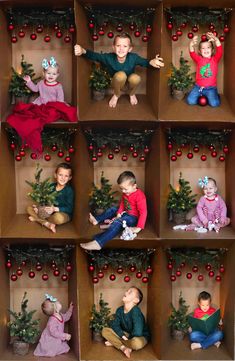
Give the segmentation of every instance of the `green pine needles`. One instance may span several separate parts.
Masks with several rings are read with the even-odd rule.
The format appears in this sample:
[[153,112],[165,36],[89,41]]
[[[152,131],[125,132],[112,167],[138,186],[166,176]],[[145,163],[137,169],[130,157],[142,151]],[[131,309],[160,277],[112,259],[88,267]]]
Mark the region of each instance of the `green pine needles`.
[[185,304],[187,303],[186,302],[182,296],[182,292],[180,292],[179,301],[179,305],[178,310],[174,307],[172,303],[171,302],[171,307],[172,311],[170,316],[168,320],[168,324],[171,328],[171,330],[177,330],[186,333],[188,332],[189,325],[188,320],[188,316],[187,314],[189,306]]
[[104,300],[101,292],[100,294],[99,303],[99,307],[97,308],[95,304],[93,304],[91,314],[89,326],[93,331],[97,332],[101,332],[103,328],[109,326],[109,322],[111,321],[113,317],[111,313],[111,309],[108,307],[108,303],[104,301]]
[[26,180],[26,183],[32,187],[32,191],[28,194],[34,202],[35,202],[40,206],[48,206],[55,205],[56,203],[56,198],[58,194],[57,193],[52,182],[51,183],[50,178],[48,178],[43,181],[41,179],[41,174],[43,170],[38,164],[36,169],[35,178],[35,182],[31,182]]
[[112,185],[110,184],[108,179],[104,177],[104,173],[102,171],[100,181],[100,186],[96,186],[93,182],[93,188],[90,197],[89,201],[89,205],[91,209],[92,212],[96,212],[97,209],[101,209],[105,211],[116,203],[116,201],[114,198],[114,194],[118,193],[114,191],[110,191],[112,190]]
[[39,326],[39,319],[35,320],[33,320],[33,316],[36,311],[36,310],[29,311],[27,310],[28,304],[28,300],[26,297],[27,293],[25,291],[21,304],[21,311],[17,313],[11,310],[9,310],[9,312],[13,319],[12,321],[8,322],[8,326],[10,330],[10,336],[18,337],[17,338],[18,340],[24,342],[31,344],[35,343],[40,333]]
[[192,208],[196,206],[196,199],[195,201],[196,196],[194,193],[192,196],[192,190],[189,182],[182,178],[182,173],[180,173],[179,182],[179,189],[174,189],[172,185],[170,183],[170,192],[168,197],[167,208],[173,212],[176,213],[187,212],[191,210]]
[[100,64],[93,64],[92,70],[89,81],[89,87],[97,91],[101,91],[106,89],[110,86],[111,80],[110,74],[109,74],[107,70],[103,68]]
[[171,68],[171,72],[170,76],[168,80],[168,84],[171,88],[172,89],[180,90],[186,92],[193,84],[192,74],[190,74],[190,65],[188,65],[188,62],[183,56],[181,51],[181,54],[179,62],[180,63],[179,68],[176,68],[172,63]]

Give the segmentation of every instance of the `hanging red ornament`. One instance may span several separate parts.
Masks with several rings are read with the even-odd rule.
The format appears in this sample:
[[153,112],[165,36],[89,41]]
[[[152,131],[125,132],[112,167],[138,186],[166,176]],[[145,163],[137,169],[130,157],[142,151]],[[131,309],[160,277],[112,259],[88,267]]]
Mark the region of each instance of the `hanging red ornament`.
[[188,36],[189,39],[191,39],[195,36],[194,35],[192,32],[189,32],[187,36]]
[[55,23],[53,28],[54,28],[55,31],[58,31],[59,29],[59,27],[57,23]]
[[103,153],[101,149],[98,149],[97,154],[98,158],[99,157],[103,156]]
[[183,33],[181,29],[177,29],[176,34],[179,38],[180,35],[181,37]]
[[23,272],[21,268],[19,267],[16,272],[17,276],[20,276],[18,277],[22,276]]
[[170,142],[168,142],[167,147],[168,150],[172,150],[173,148],[173,144]]
[[138,156],[138,154],[136,150],[132,153],[132,156],[135,158],[139,157]]
[[69,261],[66,266],[66,270],[67,272],[71,272],[72,270],[72,266]]
[[194,265],[192,268],[192,270],[194,273],[198,272],[198,266]]
[[14,151],[16,149],[16,145],[13,141],[10,145],[10,148]]
[[18,40],[16,36],[14,34],[11,38],[11,42],[14,43],[16,43]]
[[48,274],[46,273],[45,272],[42,276],[42,280],[45,281],[47,281],[49,278]]
[[141,162],[145,162],[146,159],[144,155],[142,154],[139,159]]
[[136,271],[136,267],[133,265],[131,265],[129,269],[130,269],[131,272],[135,272]]
[[206,270],[208,271],[212,270],[210,269],[212,268],[210,264],[208,263],[205,267]]
[[65,282],[66,281],[68,280],[68,275],[64,273],[63,275],[62,273],[61,280]]
[[146,276],[142,278],[142,283],[148,283],[149,279],[147,276]]
[[93,144],[91,142],[88,147],[88,148],[91,152],[94,148]]
[[185,266],[185,262],[182,262],[180,265],[181,268],[184,268]]
[[71,163],[71,158],[68,154],[65,158],[65,161],[69,163],[70,161]]
[[151,151],[150,150],[148,146],[146,145],[144,148],[144,153],[147,154]]
[[188,152],[187,157],[188,159],[192,159],[193,158],[193,154],[190,150],[190,152]]
[[20,160],[21,162],[22,158],[18,153],[15,157],[15,160],[19,162]]
[[215,27],[213,23],[212,22],[209,26],[209,30],[212,31],[214,31]]
[[10,280],[14,282],[18,279],[17,275],[13,273],[10,278],[12,279]]
[[221,263],[219,270],[220,273],[224,273],[225,272],[225,268]]
[[221,156],[220,154],[219,161],[224,162],[225,160],[225,156],[222,154]]
[[198,277],[198,281],[203,281],[204,277],[202,274],[199,274]]
[[215,279],[217,282],[221,282],[222,279],[220,275],[216,275]]
[[122,161],[127,161],[128,160],[128,156],[125,154],[123,154],[122,157]]
[[126,275],[124,278],[124,282],[128,283],[128,281],[129,283],[131,279],[130,276]]
[[173,154],[171,157],[171,161],[176,161],[177,160],[177,156]]
[[132,143],[129,148],[130,152],[133,152],[134,148],[134,145]]
[[229,151],[229,149],[227,145],[224,145],[223,150],[223,151],[226,155]]
[[56,33],[56,37],[58,38],[62,38],[63,36],[63,32],[62,34],[61,30],[58,30]]
[[60,273],[59,269],[57,268],[53,271],[53,275],[56,277],[59,277]]
[[113,281],[117,278],[116,277],[115,274],[111,274],[109,277],[110,280]]
[[36,160],[37,158],[37,154],[35,153],[31,153],[30,157],[32,158],[30,159]]
[[11,24],[8,24],[8,30],[10,31],[14,30],[15,27],[13,23],[9,23]]
[[48,154],[47,153],[44,157],[44,158],[46,161],[50,161],[51,160],[51,156]]
[[66,43],[70,43],[71,41],[71,37],[67,34],[64,38],[64,42]]
[[188,272],[186,275],[187,280],[188,279],[192,279],[192,273]]
[[170,22],[168,22],[167,25],[167,29],[172,30],[173,28],[173,24]]
[[70,33],[74,33],[75,31],[75,27],[72,23],[69,27],[69,29],[68,29]]
[[139,270],[136,274],[136,278],[140,279],[141,277],[142,279],[142,274]]
[[92,162],[96,162],[98,159],[96,155],[97,154],[93,154],[92,159],[91,157],[92,161]]
[[211,156],[214,158],[218,157],[217,156],[217,152],[215,150],[211,152]]
[[204,33],[202,36],[201,34],[201,41],[205,42],[206,40],[207,42],[207,37]]
[[8,260],[5,265],[6,265],[6,267],[10,269],[12,266],[12,264],[10,260]]
[[148,24],[146,28],[146,31],[149,35],[152,31],[151,25]]
[[206,97],[202,95],[201,95],[198,100],[198,104],[201,106],[206,106],[208,104],[208,100],[207,97]]
[[114,151],[115,153],[119,153],[120,151],[120,146],[116,145],[118,146],[115,146]]
[[182,154],[182,152],[179,148],[176,152],[177,157],[180,157]]
[[98,275],[98,279],[99,277],[100,279],[104,277],[104,273],[101,271],[99,271]]
[[213,151],[215,147],[214,146],[212,143],[211,145],[208,146],[210,147],[208,147],[210,151]]
[[220,35],[219,38],[220,42],[224,42],[225,40],[225,36],[224,35]]
[[214,277],[214,271],[212,270],[211,271],[210,270],[208,274],[210,278]]
[[122,24],[118,24],[117,29],[116,27],[117,32],[122,32],[123,30],[123,28]]
[[149,38],[149,36],[147,35],[143,35],[142,38],[143,43],[144,42],[148,42]]
[[107,34],[108,38],[112,39],[114,37],[114,33],[111,31],[110,30]]
[[150,275],[153,273],[153,268],[152,270],[151,266],[148,266],[146,270],[146,272],[149,276]]
[[199,152],[199,146],[195,145],[193,149],[194,152],[197,153]]
[[139,30],[137,29],[134,33],[135,38],[136,37],[140,37],[141,34]]
[[187,24],[188,23],[183,22],[185,23],[182,23],[180,27],[182,28],[186,28]]
[[197,25],[194,25],[192,28],[193,33],[194,32],[198,32],[198,30],[199,30]]
[[129,27],[132,32],[135,28],[135,24],[133,23],[132,22],[129,26]]
[[202,161],[206,161],[207,159],[207,157],[204,153],[202,156],[201,154],[201,159]]
[[88,268],[89,271],[92,272],[96,269],[95,268],[93,264],[90,264]]
[[181,272],[179,268],[176,272],[176,276],[179,277],[180,277],[182,273]]
[[117,270],[116,270],[118,274],[122,274],[123,272],[123,268],[122,267],[118,267]]
[[75,148],[71,145],[70,144],[68,151],[70,154],[74,153],[75,152]]
[[64,156],[64,152],[61,150],[59,150],[57,154],[58,157],[61,158]]
[[88,25],[90,29],[93,29],[95,25],[94,26],[93,20],[90,20],[89,24]]
[[53,144],[51,148],[51,150],[54,152],[58,150],[56,149],[58,149],[56,144]]
[[172,282],[176,281],[176,277],[173,273],[170,277],[170,279]]
[[55,261],[53,261],[52,260],[51,267],[53,270],[56,269],[57,266]]
[[18,36],[21,38],[25,37],[25,33],[22,29],[18,32]]
[[223,31],[225,34],[228,33],[229,33],[230,29],[227,24],[226,26],[225,24]]
[[35,272],[31,270],[28,274],[29,278],[33,279],[35,276]]
[[170,270],[174,269],[173,268],[173,265],[170,261],[167,265],[167,269]]
[[102,270],[107,270],[108,268],[108,264],[104,264],[102,268],[104,269]]
[[24,261],[26,260],[22,261],[21,265],[24,266],[26,266],[26,261]]
[[92,280],[93,284],[97,284],[99,282],[99,278],[95,276],[92,278]]
[[171,38],[172,38],[173,41],[177,41],[178,40],[178,36],[175,34],[173,34]]
[[38,261],[36,265],[36,270],[39,271],[43,270],[42,269],[42,266]]
[[101,26],[98,32],[99,35],[102,36],[106,33],[105,32],[103,28]]
[[113,153],[109,153],[108,155],[108,159],[111,160],[115,159],[114,158],[114,157]]
[[38,33],[42,33],[43,32],[43,28],[42,25],[38,25],[36,29],[37,34]]
[[44,38],[44,42],[48,43],[49,42],[51,41],[51,37],[48,35],[47,34]]
[[33,32],[30,36],[30,39],[34,41],[35,40],[37,39],[37,35],[34,33]]

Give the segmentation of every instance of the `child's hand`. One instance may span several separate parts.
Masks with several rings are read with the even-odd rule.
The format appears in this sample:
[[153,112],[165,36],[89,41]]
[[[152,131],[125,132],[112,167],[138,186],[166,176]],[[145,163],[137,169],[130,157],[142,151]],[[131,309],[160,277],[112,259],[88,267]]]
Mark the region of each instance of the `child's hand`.
[[188,328],[188,333],[191,333],[192,331],[192,327],[190,325]]
[[74,306],[73,302],[70,302],[70,305],[69,307],[72,311]]
[[223,324],[223,322],[222,317],[219,322],[219,325],[222,326]]
[[47,206],[46,208],[45,206],[45,211],[49,214],[55,213],[54,212],[54,206]]
[[74,46],[74,52],[76,56],[80,56],[86,52],[85,49],[84,49],[79,45],[78,44]]
[[139,233],[141,230],[141,228],[137,227],[129,227],[130,230],[134,233]]
[[68,342],[71,338],[71,334],[65,334],[65,338]]
[[128,339],[124,334],[122,337],[123,340],[127,341]]
[[206,34],[207,36],[208,39],[209,37],[208,42],[215,42],[216,46],[220,46],[221,44],[219,38],[214,35],[213,33],[209,32]]
[[191,42],[190,43],[192,46],[196,46],[198,43],[198,36],[194,36]]
[[164,67],[164,65],[163,58],[160,58],[159,55],[158,53],[154,59],[150,60],[149,64],[154,67],[157,68]]
[[31,81],[31,77],[29,75],[25,75],[23,78],[23,80],[27,83]]

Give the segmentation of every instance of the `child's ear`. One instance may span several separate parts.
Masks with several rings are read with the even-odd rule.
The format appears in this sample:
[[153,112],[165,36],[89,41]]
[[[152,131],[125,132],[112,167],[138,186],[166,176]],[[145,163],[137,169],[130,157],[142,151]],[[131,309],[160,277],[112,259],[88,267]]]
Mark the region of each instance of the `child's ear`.
[[128,51],[129,52],[131,52],[133,48],[131,45]]

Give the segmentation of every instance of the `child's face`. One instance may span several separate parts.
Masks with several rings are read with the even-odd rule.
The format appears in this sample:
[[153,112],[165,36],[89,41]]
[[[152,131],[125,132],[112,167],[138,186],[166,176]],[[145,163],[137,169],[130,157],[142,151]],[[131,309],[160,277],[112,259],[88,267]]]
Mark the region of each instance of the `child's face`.
[[124,295],[122,300],[124,303],[128,303],[132,302],[136,304],[140,301],[139,300],[137,293],[137,290],[135,288],[131,288],[127,290]]
[[212,55],[212,46],[211,42],[203,42],[202,44],[201,42],[200,48],[200,52],[203,58],[210,58]]
[[200,308],[203,312],[207,312],[209,310],[211,303],[212,302],[208,299],[209,300],[200,300],[198,303],[198,304]]
[[56,81],[59,75],[58,68],[56,67],[47,67],[49,68],[44,71],[44,75],[46,82],[51,83],[57,82]]
[[208,181],[208,183],[205,187],[204,185],[203,191],[206,197],[207,196],[208,198],[212,197],[210,198],[214,197],[217,191],[217,187],[215,185],[213,181]]
[[115,44],[113,45],[113,49],[115,53],[119,59],[122,59],[126,57],[128,53],[132,51],[132,47],[129,38],[123,38],[117,37],[115,41]]
[[58,168],[57,172],[55,173],[55,177],[57,184],[61,185],[59,186],[64,186],[70,181],[72,177],[71,175],[71,171],[70,169]]
[[134,192],[136,191],[137,187],[137,185],[129,180],[125,180],[127,181],[123,181],[119,186],[119,187],[122,192],[123,193],[127,195],[129,195]]
[[55,304],[55,312],[59,313],[62,309],[62,305],[61,304],[59,301],[56,301]]

